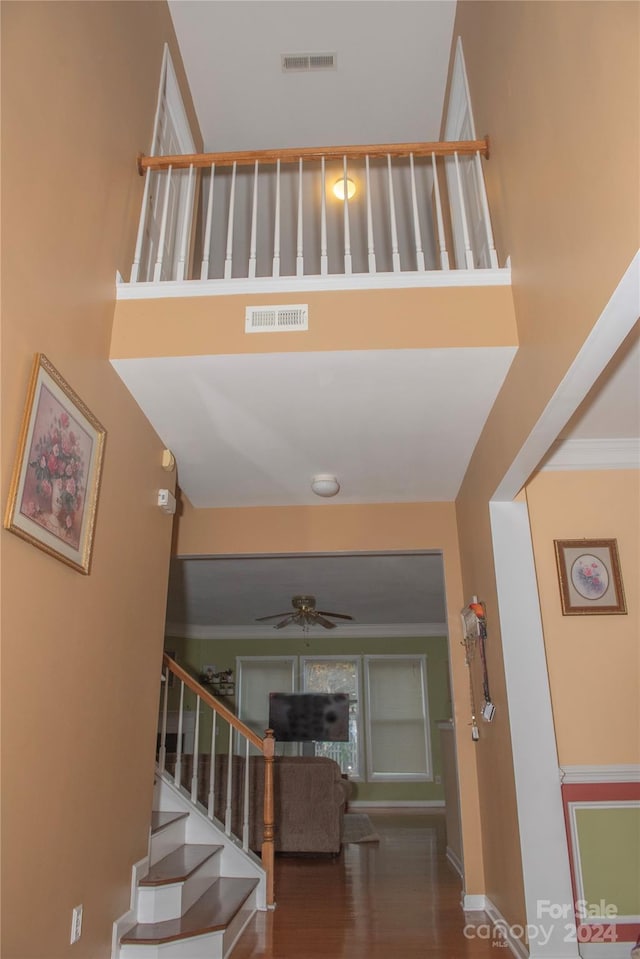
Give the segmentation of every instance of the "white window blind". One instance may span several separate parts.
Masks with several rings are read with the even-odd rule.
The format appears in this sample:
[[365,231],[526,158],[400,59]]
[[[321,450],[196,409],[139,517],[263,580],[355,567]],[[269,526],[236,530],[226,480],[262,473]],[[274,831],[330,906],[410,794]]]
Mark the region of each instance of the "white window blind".
[[[261,738],[268,727],[269,705],[269,692],[296,692],[295,673],[296,657],[267,657],[263,658],[245,657],[237,657],[238,693],[238,716]],[[278,754],[297,753],[297,744],[287,743],[278,745]]]
[[430,780],[432,776],[429,730],[425,656],[366,656],[365,661],[368,712],[367,719],[367,763],[369,780]]

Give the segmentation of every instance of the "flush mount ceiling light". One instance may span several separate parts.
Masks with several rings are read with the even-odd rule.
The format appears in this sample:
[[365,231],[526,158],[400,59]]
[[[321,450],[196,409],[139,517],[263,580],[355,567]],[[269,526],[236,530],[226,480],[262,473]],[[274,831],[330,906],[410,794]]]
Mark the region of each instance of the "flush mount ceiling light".
[[[341,177],[333,184],[333,192],[336,198],[343,201],[344,199],[345,177]],[[354,181],[350,178],[346,178],[347,195],[347,199],[351,199],[356,193],[356,186]]]
[[340,484],[335,476],[331,474],[318,474],[312,478],[311,488],[316,495],[323,497],[331,497],[337,494],[340,488]]

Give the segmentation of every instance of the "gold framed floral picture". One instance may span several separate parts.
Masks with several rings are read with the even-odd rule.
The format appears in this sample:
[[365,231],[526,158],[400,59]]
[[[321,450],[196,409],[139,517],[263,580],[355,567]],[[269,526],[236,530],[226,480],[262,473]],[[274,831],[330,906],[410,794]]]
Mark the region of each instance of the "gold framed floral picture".
[[614,614],[627,614],[616,539],[583,539],[579,540],[554,540],[563,615]]
[[35,357],[4,523],[5,528],[84,574],[89,573],[106,431],[43,353]]

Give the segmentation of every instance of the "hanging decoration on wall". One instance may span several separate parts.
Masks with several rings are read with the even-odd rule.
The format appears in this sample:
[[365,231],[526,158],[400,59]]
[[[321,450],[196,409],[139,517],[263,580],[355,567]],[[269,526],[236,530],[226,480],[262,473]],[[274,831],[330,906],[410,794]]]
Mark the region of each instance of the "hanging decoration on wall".
[[491,722],[495,714],[495,706],[491,700],[486,655],[486,645],[487,633],[485,604],[481,602],[474,596],[471,603],[461,611],[463,638],[462,644],[465,648],[465,660],[469,670],[469,682],[471,713],[471,729],[473,741],[478,741],[480,735],[477,723],[477,716],[472,677],[472,666],[477,650],[480,656],[482,671],[482,679],[484,700],[481,711],[482,719],[486,722]]

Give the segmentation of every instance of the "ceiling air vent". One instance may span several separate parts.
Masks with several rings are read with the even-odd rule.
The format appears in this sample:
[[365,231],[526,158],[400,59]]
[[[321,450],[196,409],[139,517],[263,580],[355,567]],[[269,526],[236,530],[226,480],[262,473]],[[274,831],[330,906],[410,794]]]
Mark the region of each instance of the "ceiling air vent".
[[308,330],[308,305],[287,305],[282,306],[248,307],[245,314],[245,333],[271,332],[299,331]]
[[336,70],[337,66],[337,53],[297,53],[293,54],[281,54],[282,72],[302,72]]

